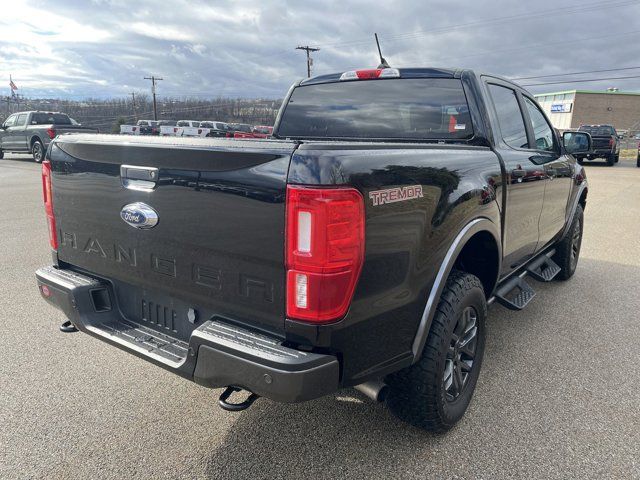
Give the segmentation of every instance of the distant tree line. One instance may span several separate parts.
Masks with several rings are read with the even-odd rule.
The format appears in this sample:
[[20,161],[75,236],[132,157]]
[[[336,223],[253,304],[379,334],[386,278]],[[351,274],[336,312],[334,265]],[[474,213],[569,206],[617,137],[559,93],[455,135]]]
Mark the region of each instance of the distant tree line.
[[[136,122],[141,119],[153,119],[153,104],[150,95],[135,95],[135,104],[132,98],[93,99],[77,100],[21,98],[7,98],[0,103],[0,121],[16,111],[33,110],[57,111],[63,112],[82,124],[99,128],[101,132],[119,131],[119,125]],[[189,97],[180,98],[158,97],[157,103],[158,119],[179,120],[213,120],[227,122],[247,123],[254,125],[273,125],[282,100],[266,99],[249,99],[220,97],[213,99],[200,99]]]

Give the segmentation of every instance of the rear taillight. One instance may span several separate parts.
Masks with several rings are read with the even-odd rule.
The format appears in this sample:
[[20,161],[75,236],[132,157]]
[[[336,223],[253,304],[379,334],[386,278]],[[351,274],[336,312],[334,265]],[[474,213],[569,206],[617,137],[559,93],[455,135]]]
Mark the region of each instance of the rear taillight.
[[202,129],[198,129],[197,133],[200,134],[202,133]]
[[48,128],[46,131],[48,136],[50,139],[54,139],[56,135],[56,132],[54,128]]
[[174,126],[173,131],[175,134],[178,130],[178,128],[176,127],[175,128]]
[[609,147],[612,148],[613,148],[613,147],[615,143],[614,139],[612,136],[609,140]]
[[365,242],[364,219],[364,203],[361,194],[353,188],[313,188],[288,186],[286,201],[286,221],[287,317],[314,323],[326,323],[340,319],[348,310],[363,263]]
[[45,210],[49,232],[50,244],[53,249],[57,250],[58,246],[55,217],[53,209],[52,191],[51,172],[51,165],[48,159],[42,162],[42,174],[43,196]]

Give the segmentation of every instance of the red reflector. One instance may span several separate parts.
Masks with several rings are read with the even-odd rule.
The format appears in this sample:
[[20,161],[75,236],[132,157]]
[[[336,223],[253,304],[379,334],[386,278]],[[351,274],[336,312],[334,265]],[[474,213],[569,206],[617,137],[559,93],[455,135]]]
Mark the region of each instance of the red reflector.
[[609,146],[612,147],[613,147],[615,142],[614,143],[614,139],[613,137],[609,139]]
[[48,129],[47,130],[47,135],[48,135],[50,139],[54,139],[56,135],[56,132],[54,128],[50,128]]
[[357,70],[356,73],[358,79],[371,79],[378,78],[382,72],[382,69],[369,69],[365,70]]
[[53,208],[51,174],[51,165],[49,161],[45,159],[42,163],[42,174],[43,196],[44,203],[49,233],[50,243],[52,249],[57,250],[58,246],[56,228],[55,216],[53,210]]
[[41,285],[40,289],[43,296],[48,298],[51,294],[51,292],[47,285]]
[[313,188],[289,186],[287,192],[286,222],[287,317],[315,323],[326,323],[341,319],[348,310],[362,266],[364,255],[364,203],[361,194],[354,188]]

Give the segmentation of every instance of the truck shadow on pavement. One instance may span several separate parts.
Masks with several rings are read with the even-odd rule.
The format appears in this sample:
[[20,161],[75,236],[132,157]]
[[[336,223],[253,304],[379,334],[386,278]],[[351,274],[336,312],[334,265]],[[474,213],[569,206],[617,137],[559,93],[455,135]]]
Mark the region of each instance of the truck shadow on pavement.
[[[375,404],[355,390],[348,389],[318,400],[301,404],[283,405],[261,398],[249,409],[239,414],[223,440],[211,452],[203,452],[206,476],[212,478],[379,478],[409,475],[450,477],[454,472],[463,477],[504,473],[504,465],[529,478],[535,469],[542,476],[551,467],[557,473],[570,471],[587,473],[594,458],[609,460],[599,465],[604,476],[620,468],[630,468],[630,457],[610,455],[612,450],[628,451],[630,431],[622,432],[616,417],[637,418],[636,404],[628,401],[617,414],[610,411],[611,398],[633,398],[634,390],[628,376],[636,363],[638,323],[628,309],[639,301],[625,295],[625,286],[640,284],[640,267],[583,257],[575,276],[568,282],[535,283],[538,296],[527,309],[516,313],[497,306],[491,307],[487,328],[487,348],[477,389],[466,415],[458,425],[444,435],[431,434],[401,422],[382,404]],[[593,446],[593,424],[600,425],[608,440]],[[469,456],[462,463],[451,465],[451,458],[463,454]]]
[[352,389],[345,389],[334,395],[303,404],[283,405],[261,398],[250,409],[239,414],[236,422],[223,443],[209,457],[206,470],[207,476],[233,478],[276,478],[280,476],[304,478],[337,478],[374,471],[381,476],[397,474],[402,462],[405,466],[415,448],[424,449],[428,444],[438,440],[436,436],[407,425],[396,419],[383,404],[376,404]]

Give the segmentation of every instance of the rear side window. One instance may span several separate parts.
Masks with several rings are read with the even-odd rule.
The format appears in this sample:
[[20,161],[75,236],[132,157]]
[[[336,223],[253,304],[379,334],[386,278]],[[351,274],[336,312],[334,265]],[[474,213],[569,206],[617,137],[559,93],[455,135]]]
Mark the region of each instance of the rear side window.
[[554,135],[551,127],[538,107],[528,98],[524,96],[525,103],[531,120],[535,141],[535,147],[537,150],[554,151],[555,148],[554,143]]
[[474,136],[469,110],[462,83],[459,79],[429,78],[414,79],[372,80],[341,82],[301,86],[294,90],[283,114],[278,133],[280,137],[303,138],[343,138],[429,140],[464,140]]
[[524,149],[529,148],[524,119],[514,90],[494,84],[488,84],[493,102],[495,107],[502,138],[506,144],[514,148]]
[[177,124],[178,127],[186,127],[190,126],[188,121],[178,121]]
[[71,125],[71,120],[67,115],[58,113],[48,113],[38,112],[32,114],[31,124],[38,125],[47,125],[51,124],[58,125]]
[[24,113],[26,114],[19,114],[17,117],[15,124],[15,126],[24,126],[26,122],[28,114]]

